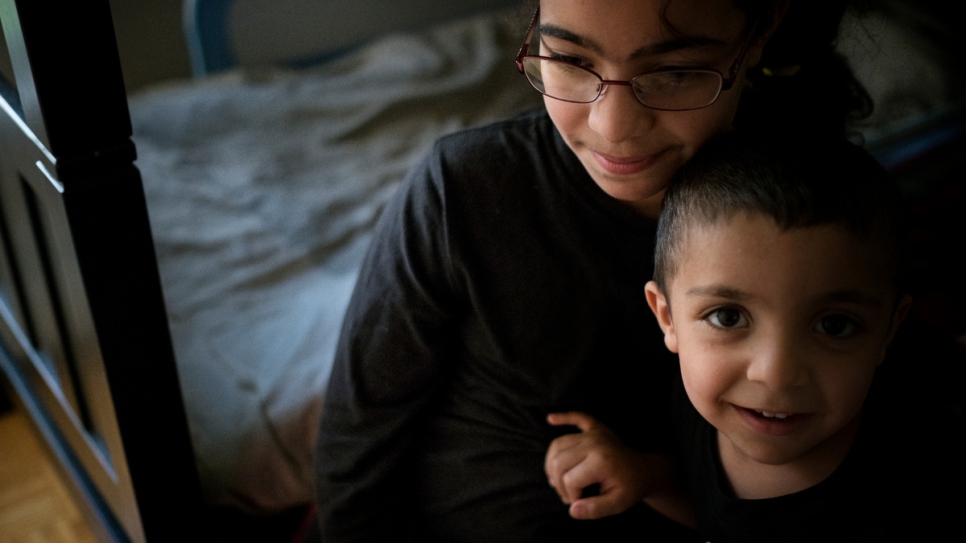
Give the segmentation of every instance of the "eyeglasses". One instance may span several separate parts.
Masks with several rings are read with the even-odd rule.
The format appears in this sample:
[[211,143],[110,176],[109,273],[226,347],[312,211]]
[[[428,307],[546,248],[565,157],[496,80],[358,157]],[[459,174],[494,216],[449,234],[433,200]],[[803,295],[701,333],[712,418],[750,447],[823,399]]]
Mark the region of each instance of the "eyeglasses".
[[704,108],[714,103],[722,92],[732,88],[758,25],[757,19],[745,40],[725,79],[720,72],[710,69],[680,69],[658,70],[641,74],[627,81],[606,80],[592,70],[570,62],[549,57],[528,54],[539,16],[539,7],[535,13],[528,29],[525,40],[516,58],[517,67],[536,90],[551,98],[574,103],[592,103],[605,93],[607,85],[627,86],[631,88],[638,101],[648,108],[670,111],[680,111]]

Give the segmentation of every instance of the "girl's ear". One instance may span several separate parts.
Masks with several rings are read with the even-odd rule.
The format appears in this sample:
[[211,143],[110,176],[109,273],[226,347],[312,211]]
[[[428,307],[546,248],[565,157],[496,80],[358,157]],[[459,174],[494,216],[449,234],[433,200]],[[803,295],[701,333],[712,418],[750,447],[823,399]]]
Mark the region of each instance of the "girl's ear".
[[671,352],[678,353],[678,344],[669,305],[667,299],[658,286],[654,281],[649,281],[645,287],[645,292],[648,304],[656,317],[659,325],[664,333],[666,346]]
[[776,4],[773,12],[769,17],[758,22],[759,27],[763,28],[758,38],[750,45],[746,58],[747,65],[749,69],[757,65],[761,58],[763,50],[772,36],[778,28],[789,8],[790,0],[779,0]]
[[762,39],[766,41],[770,39],[784,18],[790,6],[791,0],[780,0],[775,4],[775,8],[770,21],[763,21],[763,23],[768,23],[768,26],[762,34]]

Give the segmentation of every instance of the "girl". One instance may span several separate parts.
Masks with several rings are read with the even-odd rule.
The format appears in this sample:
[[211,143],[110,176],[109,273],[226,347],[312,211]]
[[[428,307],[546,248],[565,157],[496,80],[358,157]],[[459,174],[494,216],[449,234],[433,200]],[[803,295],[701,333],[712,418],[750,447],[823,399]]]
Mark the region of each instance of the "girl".
[[[317,458],[317,502],[323,541],[364,540],[531,541],[616,540],[645,532],[662,541],[691,535],[642,504],[623,514],[593,521],[573,521],[543,474],[544,453],[561,430],[545,424],[548,412],[584,411],[608,426],[630,447],[653,454],[670,450],[666,399],[676,367],[649,315],[643,286],[651,276],[655,221],[667,180],[706,141],[737,123],[762,126],[778,118],[789,129],[804,122],[841,135],[848,112],[864,104],[847,68],[831,51],[844,4],[791,0],[542,0],[516,62],[531,84],[545,95],[545,108],[513,119],[443,138],[411,174],[383,215],[347,313],[322,417]],[[667,473],[665,456],[649,454],[655,473]]]

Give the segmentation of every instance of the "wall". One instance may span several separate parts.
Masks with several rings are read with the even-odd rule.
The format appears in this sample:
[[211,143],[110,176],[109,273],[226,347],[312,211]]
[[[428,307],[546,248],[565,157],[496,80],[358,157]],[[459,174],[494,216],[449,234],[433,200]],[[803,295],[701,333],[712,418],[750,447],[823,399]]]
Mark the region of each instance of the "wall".
[[129,94],[157,82],[190,77],[190,63],[184,37],[181,14],[182,0],[110,0],[120,58],[126,86]]
[[[125,84],[129,95],[155,83],[170,80],[190,77],[190,63],[184,37],[181,12],[182,0],[109,0]],[[0,73],[10,81],[12,76],[5,40],[0,40]]]

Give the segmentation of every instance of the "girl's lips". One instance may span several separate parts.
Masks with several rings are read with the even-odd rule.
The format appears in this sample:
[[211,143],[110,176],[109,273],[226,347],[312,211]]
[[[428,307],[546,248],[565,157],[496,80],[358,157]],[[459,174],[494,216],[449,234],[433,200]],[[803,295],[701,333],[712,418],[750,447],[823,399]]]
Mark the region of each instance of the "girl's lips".
[[775,436],[786,436],[793,433],[811,418],[812,413],[802,413],[790,414],[756,410],[733,405],[742,420],[753,430],[765,434]]
[[630,175],[638,173],[646,169],[656,162],[661,152],[643,157],[617,157],[606,155],[591,150],[592,155],[600,166],[607,172],[614,175]]

